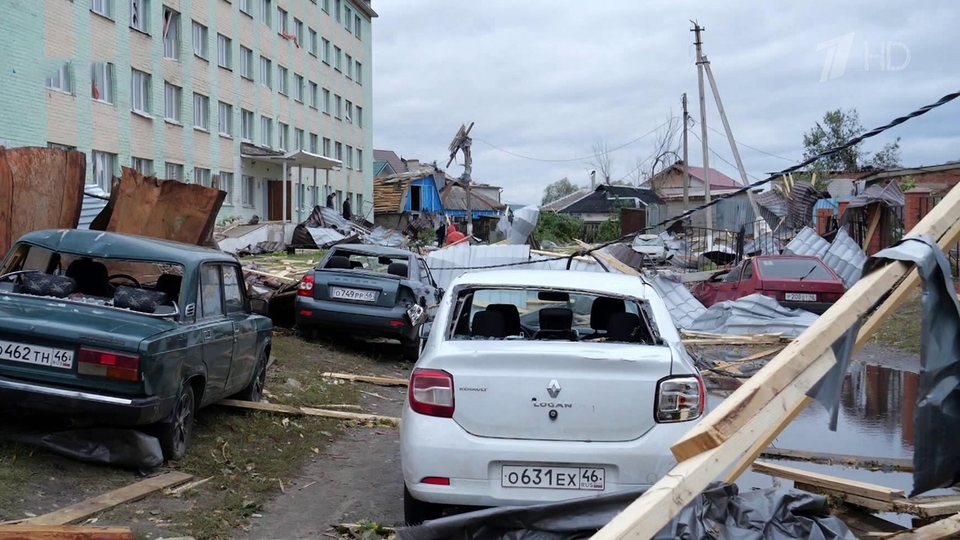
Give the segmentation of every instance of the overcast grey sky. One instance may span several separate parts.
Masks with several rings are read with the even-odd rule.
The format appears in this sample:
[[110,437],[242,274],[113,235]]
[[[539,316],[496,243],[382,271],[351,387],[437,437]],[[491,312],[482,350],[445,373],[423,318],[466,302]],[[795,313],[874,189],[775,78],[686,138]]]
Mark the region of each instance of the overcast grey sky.
[[[802,156],[802,135],[831,108],[857,108],[864,128],[876,127],[960,88],[960,55],[957,51],[960,10],[954,1],[829,1],[779,2],[752,0],[732,2],[633,0],[373,0],[380,17],[374,23],[374,147],[393,150],[403,157],[447,164],[447,147],[460,124],[474,121],[474,181],[502,186],[504,203],[539,203],[544,186],[564,176],[579,184],[589,184],[587,160],[594,142],[604,140],[613,148],[640,137],[680,112],[681,93],[687,92],[691,116],[700,119],[691,18],[706,28],[702,39],[748,173],[758,178],[795,163]],[[960,99],[866,143],[865,150],[876,150],[899,135],[904,165],[934,164],[960,158]],[[717,110],[707,85],[708,127],[711,166],[733,177],[738,176]],[[652,134],[614,153],[613,179],[624,177],[652,152]],[[690,136],[690,163],[702,165],[700,140]],[[539,161],[513,156],[490,145],[530,158],[573,161]],[[447,172],[457,177],[463,169],[455,164]]]

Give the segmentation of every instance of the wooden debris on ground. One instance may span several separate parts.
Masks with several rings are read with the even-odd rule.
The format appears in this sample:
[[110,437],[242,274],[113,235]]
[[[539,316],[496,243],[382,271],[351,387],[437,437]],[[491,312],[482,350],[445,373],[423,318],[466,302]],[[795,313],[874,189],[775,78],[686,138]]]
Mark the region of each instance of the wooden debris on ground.
[[287,414],[324,417],[345,420],[353,420],[395,426],[399,426],[400,418],[368,414],[329,410],[306,407],[302,407],[254,402],[228,399],[218,401],[218,405],[261,411]]
[[765,459],[807,462],[831,465],[840,465],[869,470],[891,472],[914,472],[913,461],[908,459],[873,457],[795,450],[769,447],[758,456]]
[[335,536],[335,538],[344,538],[354,540],[391,540],[396,538],[396,530],[372,521],[362,521],[358,523],[339,524],[332,526],[339,536]]
[[408,381],[404,379],[386,377],[370,376],[330,372],[321,373],[321,378],[327,378],[344,380],[356,382],[363,382],[385,386],[408,386]]
[[943,540],[960,536],[960,513],[952,516],[919,528],[914,530],[897,533],[884,537],[888,540]]
[[209,477],[207,478],[187,483],[175,488],[163,489],[163,494],[178,497],[189,490],[197,488],[213,479],[213,477]]
[[132,530],[127,527],[77,526],[31,525],[0,525],[0,540],[132,540],[133,536]]
[[794,338],[788,336],[784,336],[780,333],[756,334],[721,334],[681,330],[681,338],[683,343],[688,346],[720,346],[777,344],[791,342]]

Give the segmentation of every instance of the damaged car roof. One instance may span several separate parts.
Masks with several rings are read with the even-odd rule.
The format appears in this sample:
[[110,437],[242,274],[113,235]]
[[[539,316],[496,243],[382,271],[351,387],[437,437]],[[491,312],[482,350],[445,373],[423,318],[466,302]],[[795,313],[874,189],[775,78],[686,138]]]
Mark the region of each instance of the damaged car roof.
[[342,251],[341,250],[354,252],[367,255],[379,256],[402,257],[408,257],[412,255],[412,251],[396,248],[366,244],[339,244],[330,250]]
[[104,258],[120,258],[129,260],[162,261],[186,264],[212,260],[218,262],[238,262],[235,258],[221,251],[194,245],[141,236],[92,230],[66,229],[48,229],[25,234],[16,241],[26,243],[61,253]]
[[645,285],[650,285],[643,277],[616,273],[604,273],[601,279],[597,272],[566,270],[509,269],[505,270],[487,270],[466,272],[454,280],[451,286],[478,286],[529,287],[534,289],[549,288],[566,289],[605,294],[628,287],[635,286],[638,280]]

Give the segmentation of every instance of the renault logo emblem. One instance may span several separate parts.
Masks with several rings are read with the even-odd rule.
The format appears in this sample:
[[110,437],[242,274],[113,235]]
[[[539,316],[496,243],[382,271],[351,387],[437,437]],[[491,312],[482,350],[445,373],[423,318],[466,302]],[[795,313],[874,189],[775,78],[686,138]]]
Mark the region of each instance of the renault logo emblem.
[[547,387],[547,390],[551,398],[557,398],[561,390],[561,386],[557,380],[551,380]]

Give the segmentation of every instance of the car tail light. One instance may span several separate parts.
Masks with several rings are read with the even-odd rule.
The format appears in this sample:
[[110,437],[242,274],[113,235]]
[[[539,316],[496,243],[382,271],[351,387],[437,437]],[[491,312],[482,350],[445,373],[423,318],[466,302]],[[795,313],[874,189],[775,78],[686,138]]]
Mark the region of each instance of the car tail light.
[[443,486],[450,486],[450,479],[446,477],[424,477],[421,481],[421,483],[425,484]]
[[135,382],[139,380],[139,356],[85,348],[80,348],[78,358],[78,373],[84,375],[90,375]]
[[655,409],[656,421],[662,423],[679,422],[693,420],[700,417],[703,412],[706,400],[704,383],[699,376],[679,376],[661,380],[658,384]]
[[315,283],[313,275],[305,275],[301,280],[298,285],[297,292],[298,296],[312,297]]
[[819,293],[819,296],[822,302],[836,302],[841,298],[843,293]]
[[409,402],[412,410],[417,413],[429,416],[449,418],[453,416],[455,407],[454,398],[454,384],[452,375],[442,370],[422,369],[415,369],[411,376],[409,392]]

